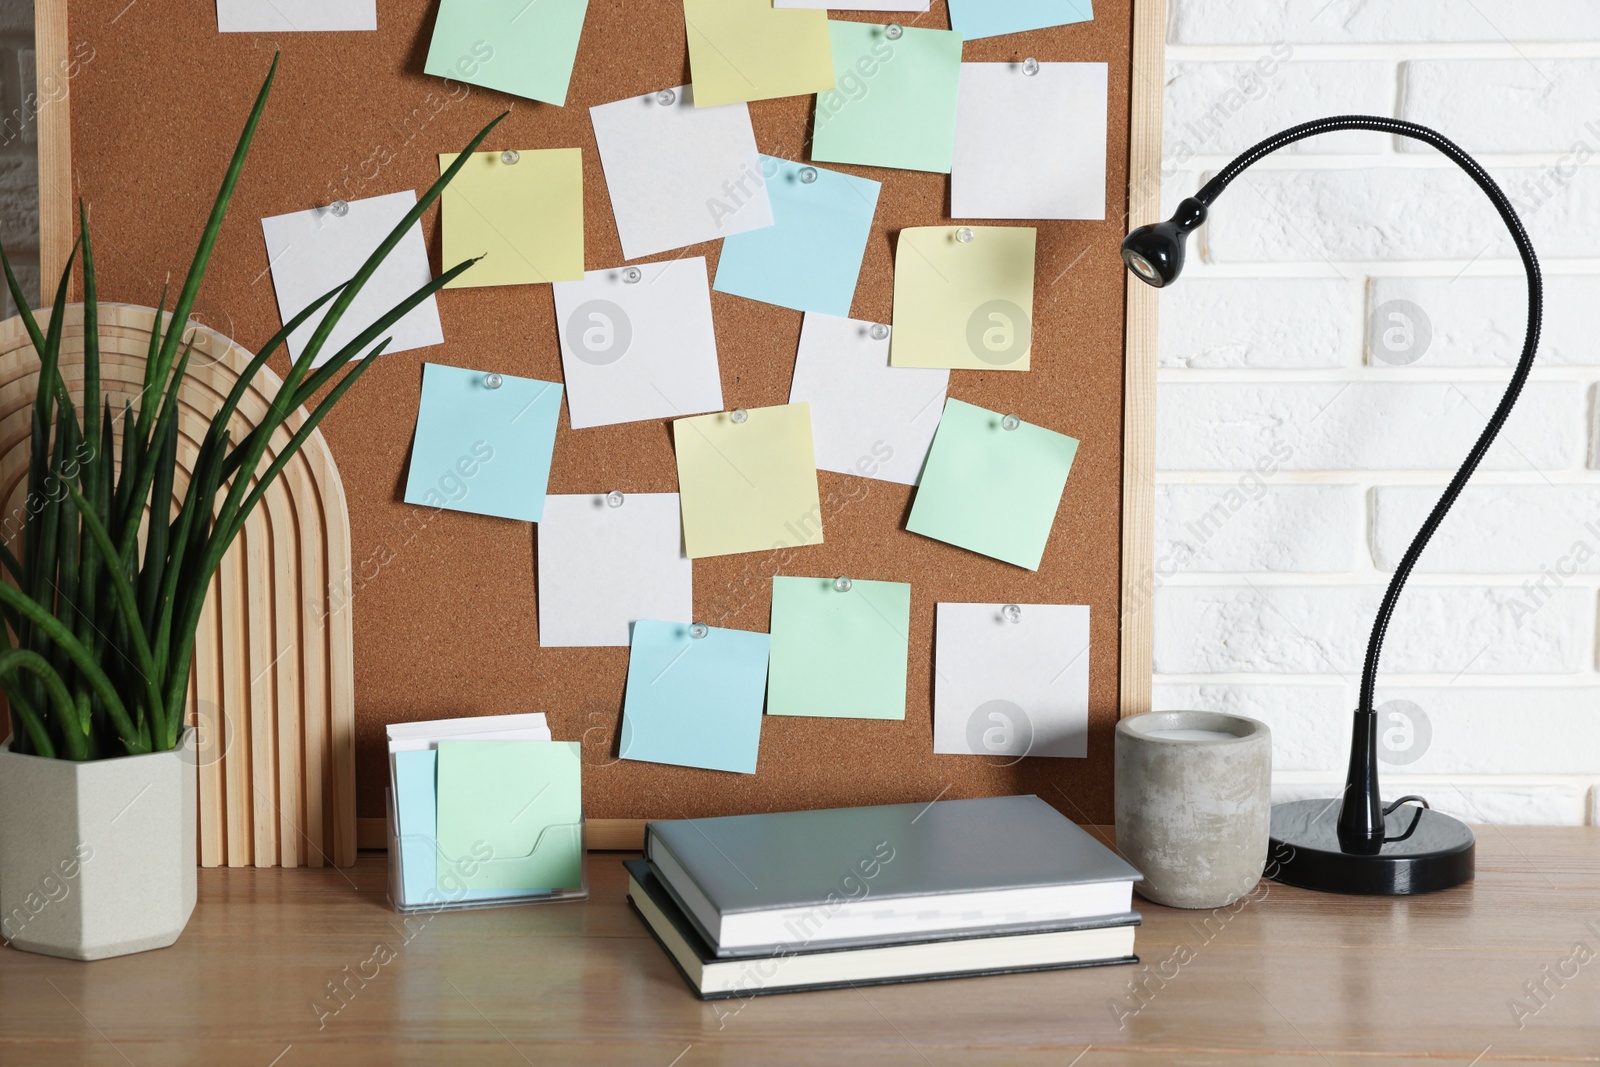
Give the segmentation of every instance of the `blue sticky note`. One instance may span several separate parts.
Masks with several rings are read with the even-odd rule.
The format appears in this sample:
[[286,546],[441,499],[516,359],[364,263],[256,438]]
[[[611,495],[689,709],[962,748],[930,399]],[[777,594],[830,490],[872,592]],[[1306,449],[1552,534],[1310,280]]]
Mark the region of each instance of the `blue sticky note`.
[[949,12],[952,28],[968,40],[1022,32],[1093,20],[1092,0],[949,0]]
[[561,384],[426,363],[414,442],[405,493],[407,503],[538,523],[542,515],[563,393]]
[[436,779],[437,751],[399,751],[393,755],[396,814],[401,857],[401,899],[396,904],[407,907],[501,898],[506,894],[500,892],[468,889],[464,883],[458,886],[447,877],[443,883],[451,888],[442,889],[437,867],[439,860],[436,839]]
[[770,643],[768,634],[708,627],[704,637],[695,638],[687,624],[643,620],[634,624],[619,755],[625,759],[753,774],[756,770]]
[[[847,317],[850,310],[881,187],[879,182],[805,164],[764,156],[760,157],[775,225],[726,237],[713,286],[716,290],[792,309]],[[816,180],[805,181],[813,172]]]

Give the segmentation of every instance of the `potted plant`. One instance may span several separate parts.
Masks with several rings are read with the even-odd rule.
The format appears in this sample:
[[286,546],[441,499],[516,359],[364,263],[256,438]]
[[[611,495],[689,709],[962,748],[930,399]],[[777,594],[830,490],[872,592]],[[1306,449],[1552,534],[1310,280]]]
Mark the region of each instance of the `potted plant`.
[[[19,948],[68,958],[94,959],[171,945],[183,930],[195,904],[196,783],[193,729],[185,725],[195,637],[207,589],[225,553],[268,488],[326,415],[388,345],[385,330],[473,264],[461,263],[422,287],[313,370],[332,331],[378,266],[450,182],[500,118],[480,132],[352,278],[303,310],[259,350],[210,421],[181,500],[175,500],[180,393],[191,351],[183,337],[210,257],[277,71],[276,57],[249,115],[170,317],[156,315],[138,404],[115,411],[101,393],[96,286],[87,212],[80,207],[80,233],[43,328],[32,313],[1,249],[0,265],[41,365],[32,412],[25,529],[21,546],[0,545],[0,687],[8,701],[12,734],[0,748],[0,936]],[[252,381],[291,332],[326,307],[326,312],[261,423],[235,442],[227,428]],[[80,252],[83,272],[83,388],[74,396],[60,369],[68,285]],[[261,468],[271,434],[304,405],[310,410],[287,447]]]

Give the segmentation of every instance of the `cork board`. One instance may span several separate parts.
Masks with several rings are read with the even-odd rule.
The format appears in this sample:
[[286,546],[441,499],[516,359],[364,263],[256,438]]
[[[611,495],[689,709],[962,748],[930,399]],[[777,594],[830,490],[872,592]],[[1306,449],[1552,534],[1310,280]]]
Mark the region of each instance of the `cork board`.
[[[714,625],[766,631],[772,575],[845,575],[913,584],[907,717],[903,722],[766,718],[757,775],[743,776],[616,760],[628,651],[539,647],[534,526],[412,507],[401,502],[424,361],[562,380],[550,287],[451,290],[439,298],[446,344],[384,357],[322,426],[348,494],[352,540],[358,805],[363,822],[383,815],[385,723],[417,719],[544,710],[557,738],[583,741],[586,812],[592,820],[623,820],[1035,792],[1080,822],[1110,822],[1112,731],[1119,716],[1148,705],[1149,643],[1138,574],[1148,574],[1153,308],[1127,289],[1116,247],[1129,224],[1145,221],[1155,202],[1164,3],[1098,0],[1094,22],[966,44],[966,61],[1107,61],[1111,73],[1105,222],[1040,222],[1032,372],[953,372],[949,395],[1074,435],[1082,444],[1042,567],[1036,574],[905,532],[911,488],[820,472],[826,545],[696,561],[695,615]],[[196,317],[252,348],[279,326],[259,219],[334,201],[426,187],[437,173],[436,153],[458,150],[494,113],[511,111],[484,149],[578,147],[583,151],[587,268],[623,263],[587,108],[690,81],[680,0],[591,0],[566,109],[443,81],[421,73],[438,0],[383,0],[376,34],[219,35],[209,0],[130,6],[123,0],[40,0],[40,66],[74,61],[69,96],[40,115],[45,269],[65,259],[71,198],[90,203],[102,298],[154,305],[170,271],[180,280],[239,129],[275,48],[283,51],[279,79],[216,251]],[[1077,760],[932,755],[933,617],[939,601],[1083,603],[1092,608],[1089,758]],[[549,490],[553,493],[676,491],[670,426],[662,420],[572,432],[563,414]],[[729,408],[786,403],[801,314],[713,292],[724,393]],[[890,321],[896,233],[904,227],[948,223],[947,176],[842,166],[885,183],[851,315]],[[813,100],[804,96],[749,106],[762,152],[805,159]],[[948,26],[943,0],[924,16],[900,15],[909,25]],[[436,209],[422,222],[439,270]],[[717,264],[717,243],[682,250]]]

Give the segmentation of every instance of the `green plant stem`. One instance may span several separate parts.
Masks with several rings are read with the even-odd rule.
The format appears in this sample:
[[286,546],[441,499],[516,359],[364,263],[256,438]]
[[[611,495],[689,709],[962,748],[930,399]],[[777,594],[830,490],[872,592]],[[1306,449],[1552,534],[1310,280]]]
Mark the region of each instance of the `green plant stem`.
[[[59,621],[37,602],[8,584],[0,583],[0,599],[11,605],[36,626],[65,654],[84,675],[104,704],[118,733],[131,752],[139,752],[137,731],[114,687],[93,657]],[[87,737],[88,723],[79,719],[75,707],[69,712],[63,708],[57,711],[64,716],[66,735],[76,731]]]
[[[31,651],[16,649],[0,655],[0,678],[19,670],[27,671],[37,677],[65,722],[69,722],[76,718],[72,698],[60,676],[44,658]],[[13,712],[18,712],[37,754],[51,758],[55,757],[54,746],[32,709],[14,705]],[[87,730],[80,736],[69,730],[63,738],[70,760],[83,760],[88,756]]]
[[[161,677],[149,647],[132,586],[125,574],[115,567],[107,567],[111,588],[134,647],[136,668],[145,682],[145,701],[153,720],[152,727],[156,736],[165,736],[165,709],[161,699]],[[110,559],[114,548],[104,527],[88,502],[78,490],[69,487],[70,499],[78,511],[81,522],[101,551]]]
[[[7,693],[13,719],[20,723],[25,737],[13,737],[13,751],[21,751],[49,758],[56,758],[55,746],[43,721],[27,700],[15,691]],[[28,747],[23,749],[17,746],[25,741]],[[0,674],[0,679],[5,678],[6,674]]]

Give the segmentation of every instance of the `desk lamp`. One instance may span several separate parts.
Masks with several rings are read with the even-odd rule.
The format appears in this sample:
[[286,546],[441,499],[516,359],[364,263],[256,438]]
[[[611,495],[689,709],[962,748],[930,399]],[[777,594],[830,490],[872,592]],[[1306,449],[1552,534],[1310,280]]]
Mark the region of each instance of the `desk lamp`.
[[1416,535],[1396,569],[1379,608],[1365,656],[1343,796],[1275,805],[1271,812],[1270,859],[1276,880],[1300,887],[1347,894],[1396,895],[1423,893],[1452,887],[1473,879],[1475,838],[1467,825],[1430,808],[1424,798],[1404,795],[1385,806],[1381,798],[1377,764],[1377,715],[1374,709],[1375,676],[1383,642],[1397,600],[1420,555],[1500,431],[1529,376],[1540,334],[1542,290],[1539,266],[1529,238],[1511,203],[1484,169],[1454,143],[1427,127],[1401,120],[1372,116],[1335,116],[1301,124],[1261,141],[1228,164],[1193,196],[1182,201],[1171,220],[1134,229],[1122,243],[1121,255],[1131,273],[1157,289],[1173,283],[1183,268],[1186,237],[1206,220],[1208,209],[1223,190],[1249,166],[1286,145],[1326,132],[1361,129],[1408,137],[1432,146],[1464,170],[1489,198],[1511,234],[1526,271],[1529,310],[1523,350],[1505,392],[1485,428]]

